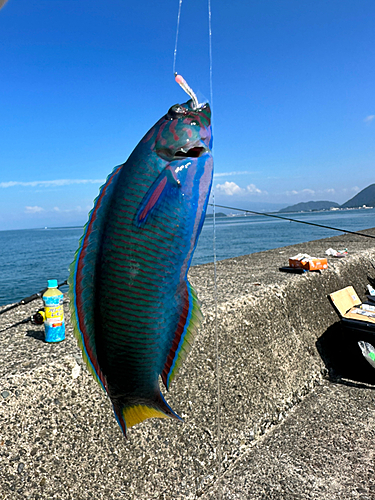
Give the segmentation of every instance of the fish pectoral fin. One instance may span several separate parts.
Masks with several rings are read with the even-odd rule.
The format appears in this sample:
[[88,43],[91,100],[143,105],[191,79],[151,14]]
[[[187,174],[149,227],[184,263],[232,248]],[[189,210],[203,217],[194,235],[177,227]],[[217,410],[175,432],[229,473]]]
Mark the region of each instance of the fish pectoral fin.
[[135,224],[139,227],[145,223],[148,217],[161,203],[172,190],[180,188],[181,184],[172,168],[168,165],[160,174],[154,182],[144,197],[137,211],[135,219]]
[[116,418],[125,436],[127,436],[127,429],[150,418],[173,418],[182,421],[182,418],[175,413],[166,402],[161,393],[159,391],[154,401],[149,401],[142,403],[129,404],[121,407],[119,404],[113,404],[113,407]]

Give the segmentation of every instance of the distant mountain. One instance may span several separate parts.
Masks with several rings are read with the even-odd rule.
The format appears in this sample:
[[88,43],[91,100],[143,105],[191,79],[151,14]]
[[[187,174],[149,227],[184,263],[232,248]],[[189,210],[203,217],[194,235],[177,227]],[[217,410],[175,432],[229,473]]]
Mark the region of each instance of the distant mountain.
[[[286,205],[282,203],[254,202],[246,202],[242,199],[236,202],[231,200],[231,201],[228,205],[230,206],[221,206],[221,203],[225,204],[229,201],[226,199],[224,200],[216,200],[216,210],[220,210],[225,209],[226,215],[231,214],[235,214],[239,215],[247,210],[249,211],[266,212],[276,212]],[[207,216],[210,212],[212,215],[212,208],[209,206],[207,210]]]
[[371,184],[341,206],[340,208],[354,208],[363,207],[363,205],[374,207],[375,205],[375,184]]
[[311,211],[328,210],[331,208],[339,208],[340,206],[338,203],[329,201],[311,201],[309,202],[303,202],[290,206],[284,208],[278,211],[283,213],[288,212],[298,212],[302,211],[304,212]]
[[[222,212],[217,212],[219,213],[215,213],[215,217],[227,217],[227,214],[226,214]],[[206,213],[206,218],[213,218],[213,213],[208,213],[207,215]]]

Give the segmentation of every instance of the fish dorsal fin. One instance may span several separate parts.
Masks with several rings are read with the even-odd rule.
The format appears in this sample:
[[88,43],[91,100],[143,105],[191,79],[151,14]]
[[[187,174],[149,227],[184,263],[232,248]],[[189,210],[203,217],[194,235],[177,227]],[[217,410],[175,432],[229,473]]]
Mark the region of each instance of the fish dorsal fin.
[[90,213],[73,262],[70,267],[69,288],[71,318],[74,329],[74,334],[82,351],[83,358],[87,365],[89,370],[100,385],[108,392],[105,377],[101,370],[97,357],[95,333],[95,288],[96,258],[100,248],[100,244],[107,212],[122,165],[113,170],[100,190],[98,197],[94,200],[94,206]]
[[163,371],[161,375],[162,380],[167,390],[175,377],[181,365],[190,351],[195,337],[203,318],[201,311],[199,302],[195,291],[188,281],[182,281],[180,293],[182,310],[176,330],[174,334],[172,345],[166,360]]
[[149,216],[161,203],[170,192],[171,188],[180,188],[180,183],[173,169],[169,165],[160,173],[147,192],[142,201],[137,212],[135,221],[138,226],[142,226],[147,220]]

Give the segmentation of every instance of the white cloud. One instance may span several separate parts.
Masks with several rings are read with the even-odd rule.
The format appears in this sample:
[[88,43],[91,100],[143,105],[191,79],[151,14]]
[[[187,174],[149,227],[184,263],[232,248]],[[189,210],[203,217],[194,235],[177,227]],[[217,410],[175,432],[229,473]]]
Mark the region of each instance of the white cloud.
[[315,190],[306,188],[305,189],[299,190],[294,190],[288,191],[285,193],[287,196],[291,196],[296,197],[294,196],[305,197],[313,197],[332,196],[337,195],[337,191],[333,188],[328,188]]
[[263,191],[258,188],[253,184],[247,185],[246,189],[242,188],[234,182],[227,181],[222,184],[216,184],[216,190],[221,193],[228,196],[239,195],[244,195],[248,194],[253,195],[268,194],[267,191]]
[[74,213],[88,212],[85,210],[83,210],[81,206],[77,206],[73,208],[67,209],[62,209],[56,206],[54,208],[53,206],[53,211],[59,213]]
[[64,209],[57,206],[56,206],[51,209],[45,209],[39,206],[26,206],[25,209],[25,213],[32,214],[43,212],[46,214],[57,213],[62,215],[65,214],[82,214],[80,213],[86,214],[93,207],[89,207],[84,209],[80,206],[77,206],[72,208]]
[[247,189],[247,192],[251,194],[267,194],[267,192],[266,191],[262,191],[253,184],[249,184],[246,189]]
[[216,190],[224,194],[231,196],[235,194],[242,194],[246,191],[245,190],[241,188],[235,183],[226,181],[224,184],[217,184],[216,186]]
[[342,189],[343,193],[349,193],[354,192],[356,193],[360,191],[360,188],[358,186],[354,186],[350,188],[344,188]]
[[371,115],[367,116],[364,120],[365,123],[370,123],[374,120],[375,116],[375,115]]
[[41,207],[37,206],[26,206],[25,209],[25,213],[38,213],[43,211],[45,210]]
[[316,193],[314,190],[310,189],[304,189],[299,191],[295,190],[287,191],[286,194],[288,196],[304,195],[308,195],[312,196],[316,194]]
[[31,187],[48,187],[65,186],[77,184],[102,184],[105,182],[104,179],[56,179],[58,180],[42,181],[27,181],[29,182],[16,181],[0,182],[0,188],[7,188],[16,186]]
[[252,173],[254,172],[244,171],[231,171],[233,172],[215,173],[214,174],[214,178],[221,177],[233,176],[240,175],[247,175]]

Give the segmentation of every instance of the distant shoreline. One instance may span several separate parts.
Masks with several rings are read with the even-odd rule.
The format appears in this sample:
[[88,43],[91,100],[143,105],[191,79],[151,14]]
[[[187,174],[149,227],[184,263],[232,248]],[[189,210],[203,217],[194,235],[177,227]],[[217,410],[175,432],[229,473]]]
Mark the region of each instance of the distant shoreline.
[[[244,209],[237,209],[244,213],[230,213],[226,214],[222,212],[215,214],[217,218],[218,217],[242,217],[257,214],[265,215],[268,214],[276,214],[282,216],[282,214],[288,214],[293,213],[297,214],[306,213],[332,212],[341,212],[357,210],[365,210],[372,209],[375,207],[367,206],[365,207],[341,208],[320,209],[300,210],[280,211],[256,211]],[[207,218],[213,219],[213,213],[211,213],[206,215],[206,219]]]
[[349,207],[345,208],[335,207],[327,209],[319,209],[303,210],[299,211],[293,210],[286,212],[288,211],[280,211],[276,213],[308,213],[315,212],[313,213],[322,212],[330,212],[359,210],[365,210],[372,209],[375,207],[369,206],[364,206],[360,207]]
[[[316,210],[292,211],[288,212],[272,211],[255,211],[244,209],[238,209],[239,213],[229,213],[219,212],[215,214],[215,218],[227,218],[246,217],[254,215],[278,214],[281,218],[283,214],[288,214],[293,213],[297,214],[310,213],[333,212],[342,212],[358,210],[365,210],[374,209],[374,207],[370,207],[366,206],[367,207],[343,208],[324,209]],[[76,225],[72,226],[50,226],[30,228],[8,229],[0,229],[0,232],[13,231],[32,231],[55,230],[78,229],[84,230],[84,225]],[[206,214],[206,219],[213,220],[213,213]],[[236,209],[233,207],[234,211]]]

